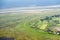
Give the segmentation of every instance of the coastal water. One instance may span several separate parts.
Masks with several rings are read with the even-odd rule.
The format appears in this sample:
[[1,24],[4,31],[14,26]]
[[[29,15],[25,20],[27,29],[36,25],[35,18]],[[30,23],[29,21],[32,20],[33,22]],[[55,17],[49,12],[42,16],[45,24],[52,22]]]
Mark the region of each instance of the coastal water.
[[29,6],[27,7],[32,6],[45,6],[56,5],[60,5],[60,0],[0,0],[0,9],[12,8],[19,7],[26,7]]

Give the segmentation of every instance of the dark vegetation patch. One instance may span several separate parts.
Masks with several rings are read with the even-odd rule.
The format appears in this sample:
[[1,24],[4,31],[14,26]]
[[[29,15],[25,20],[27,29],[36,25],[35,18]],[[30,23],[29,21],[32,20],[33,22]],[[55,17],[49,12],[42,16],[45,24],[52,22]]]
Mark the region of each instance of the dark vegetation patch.
[[14,38],[2,37],[0,37],[0,40],[14,40]]

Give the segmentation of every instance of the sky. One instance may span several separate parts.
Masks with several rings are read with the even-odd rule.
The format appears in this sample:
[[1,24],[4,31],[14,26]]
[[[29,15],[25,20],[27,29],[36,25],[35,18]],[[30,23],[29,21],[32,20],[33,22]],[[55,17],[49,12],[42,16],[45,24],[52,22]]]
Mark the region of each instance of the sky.
[[8,8],[21,7],[25,7],[30,6],[28,7],[33,6],[45,6],[56,5],[60,5],[60,0],[0,0],[0,8]]

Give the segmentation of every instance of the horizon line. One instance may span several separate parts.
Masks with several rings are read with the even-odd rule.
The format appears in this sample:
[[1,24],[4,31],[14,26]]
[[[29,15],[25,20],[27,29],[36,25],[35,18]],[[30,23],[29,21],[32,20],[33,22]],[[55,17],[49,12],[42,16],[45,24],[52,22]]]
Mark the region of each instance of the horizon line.
[[[60,5],[54,5],[54,6],[34,6],[34,7],[19,7],[19,8],[0,9],[0,13],[15,12],[15,11],[18,12],[18,11],[31,11],[34,10],[35,12],[36,10],[40,10],[41,11],[41,10],[44,11],[44,10],[53,10],[53,8],[60,8]],[[49,8],[52,8],[52,9],[49,9]],[[39,8],[41,8],[39,9]],[[48,9],[47,9],[48,8]]]
[[47,8],[56,7],[60,7],[60,5],[53,5],[51,6],[33,6],[21,7],[9,8],[4,8],[0,9],[0,10],[4,10],[13,9],[23,9],[34,8]]

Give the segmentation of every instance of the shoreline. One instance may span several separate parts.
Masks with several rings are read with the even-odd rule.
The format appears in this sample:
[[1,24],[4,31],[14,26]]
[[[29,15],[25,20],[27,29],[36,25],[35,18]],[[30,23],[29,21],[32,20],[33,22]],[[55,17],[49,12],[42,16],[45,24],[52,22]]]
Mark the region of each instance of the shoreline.
[[31,11],[29,12],[35,11],[39,12],[40,11],[51,10],[60,9],[60,5],[55,5],[53,6],[40,6],[30,7],[26,7],[14,8],[4,9],[0,9],[0,13],[4,13],[13,12],[24,12]]

